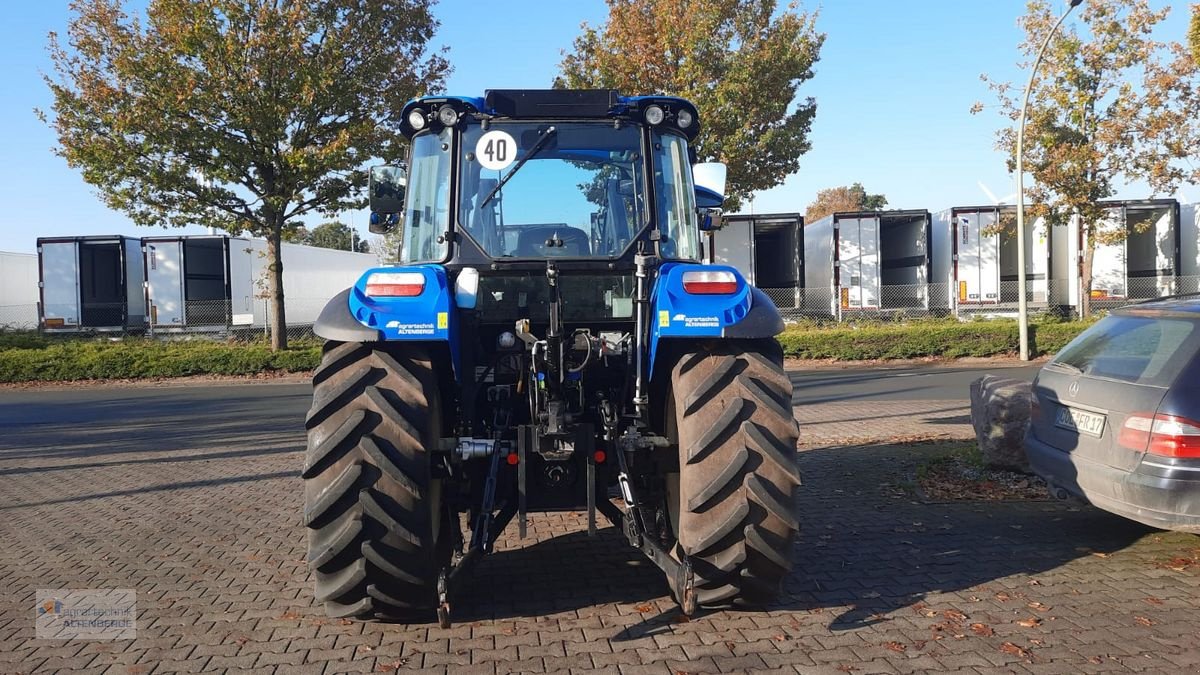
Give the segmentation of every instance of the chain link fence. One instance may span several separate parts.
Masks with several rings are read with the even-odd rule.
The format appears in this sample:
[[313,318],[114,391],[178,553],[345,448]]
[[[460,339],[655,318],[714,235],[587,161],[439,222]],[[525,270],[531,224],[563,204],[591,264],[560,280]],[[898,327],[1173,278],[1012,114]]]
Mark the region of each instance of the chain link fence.
[[[38,304],[0,306],[0,333],[41,333],[48,336],[121,338],[128,337],[167,339],[208,339],[251,342],[269,340],[273,315],[268,299],[253,299],[250,303],[225,300],[194,300],[172,305],[151,305],[148,311],[121,303],[87,303],[67,316],[57,316],[51,311],[42,326]],[[317,339],[311,327],[330,298],[325,297],[286,298],[285,305],[286,332],[289,340],[308,340]]]
[[[952,317],[962,319],[1016,317],[1020,288],[1018,281],[1006,280],[992,286],[972,286],[969,281],[950,284],[891,285],[874,287],[850,286],[823,288],[762,288],[787,321],[824,323]],[[221,300],[190,301],[181,307],[151,307],[148,313],[139,314],[120,304],[86,304],[75,318],[49,321],[40,328],[37,304],[0,306],[0,332],[43,332],[47,334],[151,337],[165,339],[213,339],[243,341],[269,340],[272,310],[267,299],[255,299],[249,305]],[[1091,292],[1090,309],[1093,314],[1136,302],[1179,294],[1200,293],[1200,276],[1180,277],[1135,277],[1118,284],[1097,285]],[[1030,314],[1075,318],[1080,317],[1079,292],[1065,279],[1032,279],[1026,282],[1026,298]],[[288,340],[316,339],[311,327],[330,298],[318,297],[286,298],[285,307]]]

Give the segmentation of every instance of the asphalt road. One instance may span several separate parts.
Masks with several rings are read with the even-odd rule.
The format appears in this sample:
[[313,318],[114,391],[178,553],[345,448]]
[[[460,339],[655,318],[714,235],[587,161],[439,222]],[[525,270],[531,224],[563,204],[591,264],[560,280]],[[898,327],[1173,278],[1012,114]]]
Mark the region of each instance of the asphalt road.
[[[154,386],[114,386],[67,388],[0,389],[0,449],[19,439],[24,443],[34,442],[44,425],[56,425],[55,434],[71,428],[81,430],[96,424],[110,424],[116,419],[123,420],[126,442],[152,443],[197,433],[196,420],[202,420],[204,432],[250,432],[265,433],[294,430],[310,404],[311,390],[307,383],[230,383]],[[962,366],[908,366],[836,369],[791,370],[796,404],[844,401],[967,400],[970,381],[990,372],[1032,380],[1038,366],[1012,366],[1004,363]]]
[[813,370],[789,370],[795,390],[793,400],[795,404],[847,401],[886,400],[890,401],[919,400],[969,401],[969,383],[986,374],[1030,380],[1036,376],[1041,365],[1024,365],[1004,363],[963,365],[913,365],[865,368],[855,367],[840,369],[829,367]]

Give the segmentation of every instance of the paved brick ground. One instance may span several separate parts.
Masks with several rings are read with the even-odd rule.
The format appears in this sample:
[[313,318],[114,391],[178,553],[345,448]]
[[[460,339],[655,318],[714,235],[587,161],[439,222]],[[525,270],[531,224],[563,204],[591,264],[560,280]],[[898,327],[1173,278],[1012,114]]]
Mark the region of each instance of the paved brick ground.
[[802,427],[801,448],[808,448],[897,439],[969,439],[975,437],[970,421],[969,407],[961,401],[939,400],[889,401],[838,401],[796,407],[796,416]]
[[[869,418],[886,438],[920,418],[961,420],[945,403],[822,405],[799,411],[812,439],[858,438],[837,448],[813,439],[799,456],[806,480],[800,501],[805,529],[797,546],[798,565],[779,603],[765,612],[712,612],[681,623],[657,572],[608,530],[589,541],[578,513],[535,517],[526,543],[508,535],[456,604],[456,627],[327,621],[315,607],[305,566],[298,469],[302,449],[299,420],[287,415],[265,420],[240,414],[235,387],[227,400],[198,412],[181,405],[176,415],[135,422],[115,405],[111,424],[82,431],[11,423],[0,432],[0,672],[61,671],[135,673],[222,670],[292,673],[353,671],[546,672],[559,670],[646,673],[763,671],[831,673],[1197,671],[1200,663],[1200,538],[1153,531],[1095,510],[1058,503],[918,504],[901,488],[928,447],[873,445],[859,433]],[[136,588],[140,613],[137,640],[109,642],[36,641],[32,630],[34,590],[47,587]]]

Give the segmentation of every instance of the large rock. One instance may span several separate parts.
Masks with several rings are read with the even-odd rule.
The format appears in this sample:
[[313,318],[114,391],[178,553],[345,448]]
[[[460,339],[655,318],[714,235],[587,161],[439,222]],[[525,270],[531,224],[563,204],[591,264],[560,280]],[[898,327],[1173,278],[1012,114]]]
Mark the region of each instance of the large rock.
[[990,467],[1029,472],[1029,467],[1024,445],[1024,437],[1030,422],[1032,395],[1031,383],[1023,380],[987,375],[972,382],[970,391],[972,423],[984,461]]

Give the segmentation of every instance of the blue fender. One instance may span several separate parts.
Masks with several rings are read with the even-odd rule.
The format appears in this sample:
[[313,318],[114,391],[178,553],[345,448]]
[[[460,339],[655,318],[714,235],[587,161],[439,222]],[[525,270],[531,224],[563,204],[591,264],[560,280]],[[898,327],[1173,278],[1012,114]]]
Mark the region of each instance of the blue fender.
[[[459,363],[458,324],[453,302],[453,292],[449,285],[445,269],[438,265],[418,265],[402,267],[373,268],[364,272],[354,286],[335,297],[323,311],[314,327],[314,332],[323,338],[347,341],[403,341],[448,342],[452,364],[456,378],[460,376]],[[366,280],[375,272],[391,273],[400,272],[420,272],[425,278],[424,290],[418,295],[409,297],[372,297],[365,295]]]
[[[660,341],[666,339],[702,339],[706,338],[745,339],[773,337],[783,331],[784,323],[775,305],[765,293],[749,284],[735,268],[723,265],[701,265],[693,263],[666,263],[659,268],[659,274],[651,295],[651,325],[649,335],[649,372],[654,373],[655,359]],[[697,269],[732,272],[738,283],[735,293],[727,295],[691,295],[684,291],[682,277],[685,272]]]

